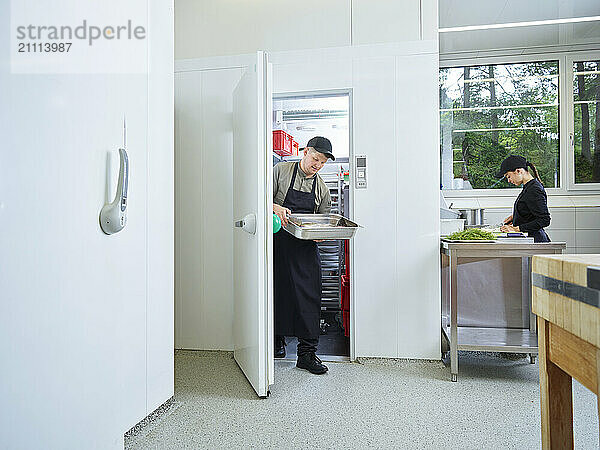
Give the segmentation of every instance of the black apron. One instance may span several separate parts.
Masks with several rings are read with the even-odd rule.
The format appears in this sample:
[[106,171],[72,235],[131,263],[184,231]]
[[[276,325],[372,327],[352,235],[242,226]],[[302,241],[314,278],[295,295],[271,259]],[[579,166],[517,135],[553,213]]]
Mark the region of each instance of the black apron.
[[[275,335],[294,336],[307,339],[317,339],[321,333],[319,327],[321,304],[321,264],[317,243],[311,240],[301,240],[296,238],[282,228],[273,238],[274,272],[274,299]],[[312,186],[311,192],[304,192],[293,189],[298,167],[298,162],[294,168],[293,175],[283,205],[294,213],[304,214],[309,213],[315,213],[315,190],[317,179],[316,174]]]
[[[549,242],[551,241],[549,237],[543,228],[538,230],[528,232],[528,236],[534,238],[535,243],[545,242]],[[523,191],[522,191],[517,198],[514,204],[513,211],[513,217],[512,222],[513,226],[518,226],[523,222],[520,216],[517,211],[517,203],[520,201]]]

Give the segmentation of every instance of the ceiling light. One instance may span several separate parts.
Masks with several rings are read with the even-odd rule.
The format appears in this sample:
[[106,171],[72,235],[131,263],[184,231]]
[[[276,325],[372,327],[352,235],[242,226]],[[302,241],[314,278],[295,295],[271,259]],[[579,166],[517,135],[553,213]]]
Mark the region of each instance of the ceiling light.
[[441,33],[467,31],[506,28],[523,27],[545,25],[573,23],[597,21],[600,21],[600,16],[587,16],[589,17],[570,18],[534,21],[522,22],[506,23],[496,24],[478,25],[455,27],[441,28],[437,31]]

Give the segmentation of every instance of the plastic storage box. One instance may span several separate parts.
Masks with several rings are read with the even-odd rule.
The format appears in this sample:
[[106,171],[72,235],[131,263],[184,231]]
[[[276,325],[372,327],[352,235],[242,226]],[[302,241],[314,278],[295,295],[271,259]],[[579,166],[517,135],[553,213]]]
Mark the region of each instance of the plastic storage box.
[[293,155],[293,137],[284,131],[282,130],[273,130],[273,151],[281,156],[289,156]]

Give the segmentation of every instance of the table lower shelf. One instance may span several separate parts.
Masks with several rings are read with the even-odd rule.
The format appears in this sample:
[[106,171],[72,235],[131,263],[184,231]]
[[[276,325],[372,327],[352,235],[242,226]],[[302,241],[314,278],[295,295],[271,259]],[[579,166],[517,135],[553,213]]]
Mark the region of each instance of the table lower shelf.
[[[538,345],[537,334],[527,329],[499,328],[457,327],[458,340],[457,349],[463,351],[478,351],[499,352],[522,353],[538,353]],[[450,327],[446,327],[444,331],[450,342]]]

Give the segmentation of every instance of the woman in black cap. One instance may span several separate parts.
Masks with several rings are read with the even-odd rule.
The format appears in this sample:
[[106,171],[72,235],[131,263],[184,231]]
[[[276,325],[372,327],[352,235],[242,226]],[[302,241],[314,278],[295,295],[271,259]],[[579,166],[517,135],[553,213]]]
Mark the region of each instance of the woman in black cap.
[[[500,231],[507,232],[527,232],[529,237],[533,237],[535,242],[551,242],[544,229],[550,224],[551,219],[547,204],[547,196],[537,170],[533,164],[521,156],[511,155],[502,162],[498,177],[505,177],[509,183],[519,186],[523,186],[522,191],[516,199],[513,210],[513,214],[505,219]],[[533,175],[526,169],[531,168]]]

